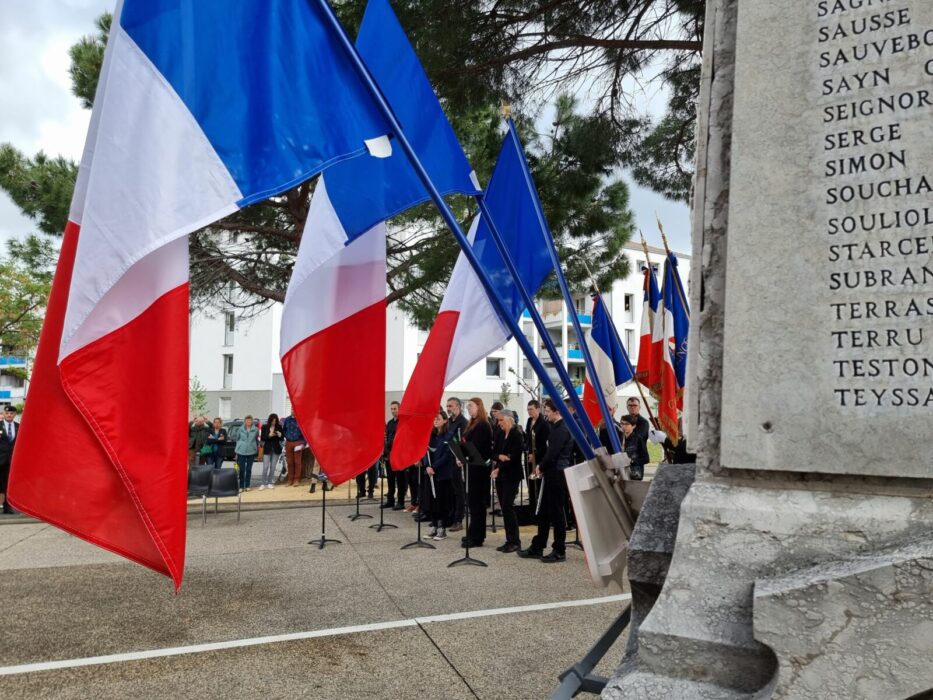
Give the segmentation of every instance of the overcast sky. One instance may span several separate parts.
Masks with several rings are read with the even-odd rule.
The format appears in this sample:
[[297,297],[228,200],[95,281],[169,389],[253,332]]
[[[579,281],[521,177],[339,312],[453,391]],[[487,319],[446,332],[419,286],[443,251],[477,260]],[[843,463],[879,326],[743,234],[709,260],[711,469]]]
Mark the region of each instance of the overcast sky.
[[[30,156],[41,149],[48,154],[77,159],[82,151],[90,114],[70,92],[68,48],[82,36],[93,33],[95,19],[105,10],[112,10],[114,3],[100,0],[31,0],[27,2],[15,2],[0,0],[0,143],[8,142]],[[652,192],[632,186],[631,204],[637,223],[652,244],[660,245],[654,214],[659,212],[673,248],[681,252],[689,252],[689,213],[686,206],[671,202]],[[4,193],[0,191],[0,241],[32,231],[33,227]]]

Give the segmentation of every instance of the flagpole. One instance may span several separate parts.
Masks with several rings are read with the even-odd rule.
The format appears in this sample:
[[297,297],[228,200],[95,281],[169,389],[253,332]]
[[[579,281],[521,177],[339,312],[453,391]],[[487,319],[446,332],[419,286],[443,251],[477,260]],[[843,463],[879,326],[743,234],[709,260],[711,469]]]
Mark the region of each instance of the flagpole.
[[[563,273],[554,240],[538,199],[534,197],[534,203],[540,227],[545,233],[545,243],[565,302],[569,309],[573,326],[580,344],[581,351],[588,375],[591,379],[591,383],[606,426],[611,445],[616,453],[622,453],[622,445],[615,430],[609,429],[614,423],[614,417],[610,411],[604,394],[577,315],[566,279]],[[533,186],[527,164],[522,158],[522,170],[528,188],[532,190]],[[516,146],[520,148],[514,124],[510,117],[508,121],[509,129],[509,136],[516,142]],[[589,420],[584,412],[584,417]]]
[[[630,358],[620,337],[611,315],[607,310],[606,316],[617,343],[623,348],[626,362],[629,371],[641,397],[642,402],[646,409],[652,424],[657,428],[659,424],[654,416],[643,390],[641,384],[637,381],[635,369],[631,362]],[[584,259],[583,263],[589,275],[591,283],[596,294],[599,298],[599,302],[604,304],[595,277]]]
[[[569,400],[574,403],[574,407],[579,415],[586,415],[582,402],[573,387],[572,381],[566,368],[563,363],[537,308],[534,303],[494,222],[486,204],[483,194],[475,196],[482,217],[489,229],[490,234],[508,270],[512,277],[547,350],[562,382],[568,390]],[[589,420],[583,422],[583,429],[587,432],[592,446],[596,447],[600,445],[598,434]]]
[[[391,129],[396,139],[454,237],[483,287],[498,316],[509,329],[541,381],[552,396],[559,397],[556,387],[522,331],[518,323],[507,311],[503,302],[498,296],[492,283],[453,214],[434,184],[410,143],[392,109],[335,14],[327,0],[308,0],[321,10],[324,18],[345,50],[353,65]],[[593,459],[595,455],[586,438],[563,401],[557,400],[556,404],[568,427],[587,459]]]
[[[674,277],[677,290],[688,321],[690,320],[689,306],[686,299],[686,295],[682,287],[682,281],[678,273]],[[656,219],[659,230],[661,234],[662,240],[667,256],[670,258],[671,254],[661,220],[656,212]]]

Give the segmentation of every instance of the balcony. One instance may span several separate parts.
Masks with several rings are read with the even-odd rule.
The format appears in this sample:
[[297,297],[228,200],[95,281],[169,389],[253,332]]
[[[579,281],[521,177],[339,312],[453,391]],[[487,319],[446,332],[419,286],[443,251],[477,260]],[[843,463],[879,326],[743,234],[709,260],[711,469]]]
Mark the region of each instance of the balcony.
[[26,357],[6,356],[0,356],[0,367],[26,367]]

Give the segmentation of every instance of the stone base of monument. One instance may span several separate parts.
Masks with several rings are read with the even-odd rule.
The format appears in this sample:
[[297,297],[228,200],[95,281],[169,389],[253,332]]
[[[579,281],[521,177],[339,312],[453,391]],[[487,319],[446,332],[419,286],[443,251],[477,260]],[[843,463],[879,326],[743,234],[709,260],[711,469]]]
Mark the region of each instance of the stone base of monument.
[[696,482],[683,503],[673,562],[658,600],[639,629],[637,653],[628,655],[602,695],[608,699],[774,698],[815,700],[904,698],[933,686],[933,604],[929,601],[933,586],[933,532],[917,533],[915,524],[932,522],[933,502],[927,498],[762,488],[751,482],[743,487],[710,479]]

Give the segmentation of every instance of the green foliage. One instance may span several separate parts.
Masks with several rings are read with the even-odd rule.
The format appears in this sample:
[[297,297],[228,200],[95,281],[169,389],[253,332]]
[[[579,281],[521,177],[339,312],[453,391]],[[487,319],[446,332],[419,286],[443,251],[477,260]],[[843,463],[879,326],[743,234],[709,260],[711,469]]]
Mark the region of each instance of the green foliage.
[[70,74],[72,81],[74,94],[79,98],[85,108],[90,109],[93,105],[98,80],[103,61],[104,53],[112,21],[111,13],[104,13],[96,22],[98,34],[83,37],[78,43],[71,47],[69,53],[71,60]]
[[190,381],[189,388],[189,409],[193,417],[194,416],[206,414],[207,410],[207,403],[206,388],[197,377],[193,377]]
[[500,392],[498,399],[503,405],[506,409],[509,405],[509,401],[511,397],[511,386],[508,382],[501,383]]
[[[397,0],[393,4],[481,181],[487,183],[504,133],[497,107],[504,97],[516,106],[516,120],[542,202],[571,283],[578,291],[588,285],[590,269],[604,288],[629,271],[622,249],[634,229],[627,186],[617,177],[620,164],[630,167],[635,181],[676,199],[686,199],[689,191],[704,0],[498,0],[493,6],[484,0]],[[304,226],[313,183],[305,183],[287,192],[238,212],[190,236],[192,307],[225,302],[245,315],[283,297]],[[457,255],[457,246],[430,205],[422,205],[391,221],[387,244],[389,301],[396,301],[424,328],[431,324]],[[0,185],[42,232],[59,236],[64,229],[77,170],[73,162],[40,154],[30,157],[5,144],[0,147]],[[112,19],[108,13],[99,18],[95,31],[71,48],[73,92],[87,108],[92,105]],[[633,86],[640,82],[666,86],[669,102],[664,118],[655,121],[638,109]],[[353,32],[361,19],[366,0],[336,0],[334,9]],[[464,227],[475,213],[468,198],[448,198]],[[535,120],[548,105],[554,110],[553,127],[546,135],[537,133]],[[554,279],[545,282],[545,295],[556,295]],[[33,249],[20,251],[39,260],[45,252]],[[586,88],[586,103],[570,97]]]
[[66,223],[78,167],[72,162],[61,157],[51,158],[40,152],[32,158],[26,156],[8,144],[0,144],[0,186],[28,218],[34,221],[39,230],[47,234],[62,235]]
[[52,281],[45,270],[35,272],[25,267],[21,261],[12,257],[0,258],[0,276],[3,280],[0,290],[0,344],[5,354],[22,355],[29,355],[37,347],[44,311]]

